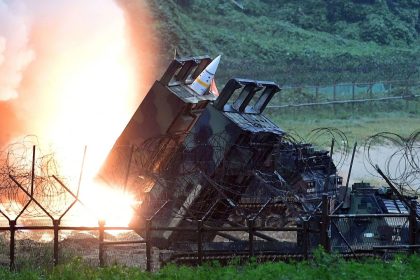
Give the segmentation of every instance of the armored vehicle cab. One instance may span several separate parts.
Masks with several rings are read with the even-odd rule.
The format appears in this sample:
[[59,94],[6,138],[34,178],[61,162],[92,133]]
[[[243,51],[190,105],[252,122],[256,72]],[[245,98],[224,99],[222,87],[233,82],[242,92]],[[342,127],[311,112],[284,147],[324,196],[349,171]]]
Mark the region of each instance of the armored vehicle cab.
[[[332,250],[343,251],[348,251],[350,246],[355,250],[361,250],[383,245],[401,245],[409,243],[409,222],[408,217],[398,217],[399,214],[409,215],[411,201],[418,198],[407,196],[400,196],[393,192],[390,188],[384,187],[376,188],[367,183],[362,182],[353,184],[350,194],[344,202],[343,206],[336,212],[339,214],[351,214],[359,216],[357,217],[343,217],[332,221],[331,233],[332,237],[331,242],[331,246]],[[419,228],[420,222],[419,218],[420,212],[420,207],[417,203],[417,228]],[[397,214],[393,217],[383,217],[383,214]]]

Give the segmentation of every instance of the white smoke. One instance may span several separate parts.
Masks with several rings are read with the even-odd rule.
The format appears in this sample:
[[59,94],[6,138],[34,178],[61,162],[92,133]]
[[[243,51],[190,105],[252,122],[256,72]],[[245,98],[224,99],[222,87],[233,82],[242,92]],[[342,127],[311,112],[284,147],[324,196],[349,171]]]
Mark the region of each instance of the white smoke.
[[[74,0],[70,1],[60,0],[0,0],[0,126],[0,147],[13,138],[23,136],[27,134],[35,134],[42,137],[46,130],[52,131],[56,130],[51,121],[58,112],[64,115],[73,113],[69,110],[77,111],[77,108],[66,108],[67,104],[63,99],[82,99],[82,92],[66,93],[62,92],[64,87],[72,85],[71,79],[92,63],[89,59],[106,47],[108,42],[117,40],[123,44],[129,44],[124,36],[125,26],[123,11],[119,8],[113,0]],[[123,45],[119,53],[109,55],[118,59],[126,54]],[[86,77],[86,85],[95,90],[95,85],[89,85],[89,77]]]
[[21,1],[0,1],[0,100],[7,100],[18,97],[17,91],[22,78],[23,73],[28,65],[34,58],[34,51],[28,47],[29,31],[29,20],[26,14],[25,4]]
[[110,126],[123,128],[142,98],[139,88],[144,87],[148,88],[155,78],[157,46],[157,40],[153,41],[153,20],[148,12],[146,0],[71,0],[0,0],[0,148],[9,140],[23,135],[32,134],[43,137],[74,139],[76,135],[86,136],[78,142],[86,143],[88,138],[94,139],[110,130]]

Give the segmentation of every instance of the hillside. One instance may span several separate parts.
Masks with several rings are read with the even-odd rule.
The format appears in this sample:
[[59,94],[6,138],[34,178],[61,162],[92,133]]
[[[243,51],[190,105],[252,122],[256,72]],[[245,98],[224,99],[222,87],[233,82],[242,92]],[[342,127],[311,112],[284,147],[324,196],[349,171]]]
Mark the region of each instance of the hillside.
[[352,0],[316,0],[300,1],[282,0],[156,0],[151,2],[157,19],[157,29],[163,41],[166,59],[170,59],[176,49],[182,55],[208,54],[212,56],[223,53],[223,60],[218,76],[222,81],[234,76],[243,76],[267,80],[274,80],[280,84],[321,84],[336,81],[359,81],[403,79],[419,76],[420,55],[419,22],[420,0]]

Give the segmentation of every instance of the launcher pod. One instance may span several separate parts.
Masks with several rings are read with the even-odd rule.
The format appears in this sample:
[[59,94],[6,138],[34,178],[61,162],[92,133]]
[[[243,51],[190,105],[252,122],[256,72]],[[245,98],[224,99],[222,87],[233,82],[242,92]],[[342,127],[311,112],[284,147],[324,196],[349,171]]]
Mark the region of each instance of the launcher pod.
[[141,150],[141,155],[145,162],[134,162],[139,148],[143,146],[146,140],[154,139],[167,135],[172,135],[172,142],[168,143],[162,142],[158,144],[163,147],[167,145],[179,145],[186,134],[192,127],[209,101],[214,100],[215,96],[210,94],[204,95],[197,95],[189,86],[207,66],[212,61],[208,56],[203,57],[181,58],[173,60],[160,80],[155,82],[114,145],[99,175],[101,179],[111,185],[123,186],[135,191],[143,189],[144,183],[138,176],[142,173],[157,170],[165,162],[168,155],[155,150]]

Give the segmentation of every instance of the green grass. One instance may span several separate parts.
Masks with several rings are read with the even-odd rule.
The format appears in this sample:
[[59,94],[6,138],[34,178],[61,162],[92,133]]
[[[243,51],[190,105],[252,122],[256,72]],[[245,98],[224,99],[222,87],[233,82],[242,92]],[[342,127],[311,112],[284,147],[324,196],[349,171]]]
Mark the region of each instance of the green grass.
[[[369,112],[366,110],[352,113],[351,110],[338,111],[334,116],[333,109],[328,109],[295,111],[289,109],[285,110],[273,110],[269,111],[268,116],[279,126],[287,132],[293,132],[305,138],[309,132],[316,128],[329,127],[337,128],[344,132],[350,144],[356,141],[361,143],[370,136],[380,132],[392,132],[405,137],[409,136],[414,131],[420,129],[420,114],[418,111],[406,112],[402,111],[386,112]],[[314,143],[324,145],[327,143]],[[330,138],[327,145],[331,142]]]
[[420,271],[420,257],[415,255],[410,257],[404,256],[398,256],[391,261],[368,259],[361,261],[345,261],[341,258],[318,251],[313,261],[306,262],[286,263],[281,262],[275,263],[268,262],[259,264],[255,262],[241,265],[233,263],[227,266],[221,266],[217,263],[209,264],[197,267],[190,267],[170,265],[154,273],[143,272],[136,268],[131,268],[116,266],[102,268],[90,267],[77,260],[65,265],[61,265],[50,271],[30,270],[15,272],[9,272],[7,268],[0,268],[0,279],[5,280],[53,280],[58,279],[69,280],[110,279],[114,280],[125,279],[180,279],[184,280],[193,279],[239,279],[243,280],[250,279],[338,279],[342,280],[351,279],[379,279],[383,280],[390,279],[418,279]]
[[[404,12],[408,18],[418,5],[413,2],[405,1],[396,14],[386,6],[389,1],[323,1],[319,0],[297,1],[248,0],[237,1],[244,4],[245,9],[241,9],[234,5],[232,1],[218,0],[157,0],[150,2],[156,17],[156,28],[161,36],[163,56],[172,59],[175,48],[181,56],[209,54],[214,57],[218,54],[223,54],[221,64],[216,76],[219,89],[223,87],[227,80],[234,77],[274,81],[281,85],[330,85],[339,82],[419,79],[420,38],[410,44],[398,41],[398,36],[394,34],[395,43],[383,44],[362,38],[360,34],[365,32],[367,27],[377,27],[367,15],[380,14],[392,28],[399,25]],[[349,106],[338,106],[338,112],[334,114],[331,106],[320,110],[302,109],[298,111],[287,110],[283,113],[272,110],[270,116],[278,125],[287,131],[294,131],[303,136],[313,129],[321,127],[336,127],[345,132],[350,142],[361,141],[378,132],[389,131],[405,136],[420,128],[420,107],[411,102],[407,107],[405,101],[393,101],[374,104],[361,105],[354,113]],[[283,90],[281,96],[283,102],[290,98],[296,103],[313,102],[314,93],[299,92]],[[391,94],[400,95],[405,92],[399,83],[393,85],[397,91]],[[336,7],[335,19],[327,19],[330,9]],[[362,17],[355,21],[345,19],[357,14]],[[356,98],[367,98],[372,96],[360,96]],[[279,102],[275,104],[289,104]]]
[[[420,48],[418,42],[414,42],[410,45],[404,44],[383,45],[370,41],[364,41],[357,37],[347,36],[344,31],[352,30],[353,24],[341,22],[343,26],[335,33],[316,28],[320,19],[325,17],[325,11],[320,11],[321,15],[310,15],[306,20],[312,27],[300,24],[285,15],[290,12],[287,7],[279,6],[274,0],[269,4],[262,0],[245,1],[247,8],[243,10],[235,8],[231,1],[219,0],[212,1],[206,0],[158,0],[151,2],[157,18],[156,28],[162,39],[164,54],[171,60],[175,49],[183,56],[207,54],[214,56],[223,54],[221,65],[216,76],[222,84],[230,78],[235,77],[275,81],[280,84],[330,84],[334,81],[364,81],[413,78],[418,76],[418,71],[414,70],[419,61]],[[306,15],[311,11],[310,4],[306,1],[291,3],[293,9],[308,8]],[[317,7],[325,1],[311,1]],[[332,26],[331,22],[326,22],[326,26]],[[390,13],[385,8],[384,13]]]

